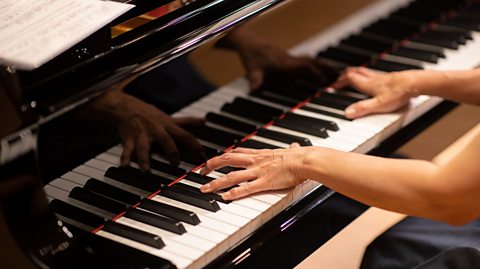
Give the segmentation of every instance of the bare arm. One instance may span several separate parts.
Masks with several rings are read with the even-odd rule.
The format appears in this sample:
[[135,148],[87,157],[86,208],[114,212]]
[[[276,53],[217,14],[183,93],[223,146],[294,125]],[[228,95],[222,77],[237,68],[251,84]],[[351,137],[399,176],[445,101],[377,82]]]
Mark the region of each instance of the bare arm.
[[480,124],[476,129],[477,133],[467,145],[464,150],[456,151],[452,158],[442,163],[438,163],[416,160],[389,159],[339,151],[318,147],[297,148],[274,150],[235,149],[231,152],[209,160],[202,172],[205,174],[220,167],[228,165],[248,168],[245,170],[233,172],[202,187],[202,191],[208,192],[217,190],[243,182],[245,183],[223,194],[225,199],[235,199],[260,191],[293,187],[307,179],[315,180],[345,195],[369,205],[407,214],[439,220],[453,224],[463,224],[480,216],[480,207],[477,202],[480,191],[480,167],[478,163],[480,156]]

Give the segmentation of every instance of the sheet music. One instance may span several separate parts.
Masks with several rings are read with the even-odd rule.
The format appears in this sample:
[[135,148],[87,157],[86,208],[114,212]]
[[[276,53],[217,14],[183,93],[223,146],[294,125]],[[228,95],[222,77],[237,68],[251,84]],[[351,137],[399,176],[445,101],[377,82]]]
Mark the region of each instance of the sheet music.
[[0,63],[12,65],[19,69],[30,70],[40,66],[85,38],[133,7],[133,5],[109,1],[91,0],[0,0]]

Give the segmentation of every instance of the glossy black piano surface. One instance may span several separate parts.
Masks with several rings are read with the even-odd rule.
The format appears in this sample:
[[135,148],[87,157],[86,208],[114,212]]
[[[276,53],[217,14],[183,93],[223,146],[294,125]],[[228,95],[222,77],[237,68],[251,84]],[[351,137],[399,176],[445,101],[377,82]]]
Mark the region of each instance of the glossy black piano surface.
[[[196,268],[292,268],[365,210],[366,206],[345,198],[323,186],[317,188],[305,187],[297,197],[281,207],[274,202],[266,207],[267,200],[283,201],[280,194],[268,194],[260,199],[229,205],[215,196],[201,196],[195,187],[211,179],[187,172],[204,162],[204,158],[180,148],[182,164],[176,169],[156,154],[151,161],[152,174],[141,173],[134,158],[131,166],[118,168],[121,141],[114,121],[88,115],[84,107],[112,85],[135,75],[143,74],[123,89],[128,93],[176,116],[198,116],[206,118],[206,125],[191,130],[204,146],[206,157],[211,157],[234,145],[262,148],[275,148],[298,142],[303,145],[328,145],[326,141],[338,142],[340,149],[386,156],[455,106],[447,102],[419,105],[419,112],[405,128],[393,121],[386,127],[378,144],[342,142],[346,120],[339,111],[347,104],[365,97],[352,89],[342,92],[328,91],[321,85],[295,77],[268,73],[260,90],[249,95],[244,83],[227,84],[211,77],[216,65],[204,59],[223,57],[212,45],[215,40],[188,54],[183,54],[208,40],[202,40],[177,53],[174,49],[224,17],[258,1],[197,1],[184,5],[178,1],[139,1],[136,8],[39,69],[29,72],[3,67],[0,87],[3,109],[8,112],[2,118],[0,174],[1,227],[2,249],[8,248],[6,261],[19,260],[18,268],[37,268],[41,265],[56,268]],[[309,45],[307,53],[325,61],[340,71],[347,66],[360,64],[383,71],[426,68],[446,63],[466,46],[479,41],[475,39],[480,9],[478,4],[461,1],[444,1],[427,11],[433,0],[420,0],[396,5],[385,10],[383,18],[372,18],[360,31],[345,33],[331,46]],[[202,220],[207,216],[217,222],[216,213],[228,216],[223,227],[210,227]],[[241,230],[249,215],[269,220]],[[237,239],[226,242],[214,236],[226,236],[231,226],[243,231],[234,233]],[[191,233],[195,226],[210,231],[212,238],[198,231]],[[218,250],[208,252],[209,246],[219,242]],[[423,12],[429,15],[425,21],[415,15]],[[187,173],[186,177],[172,186],[166,186]],[[137,27],[125,32],[133,19]],[[243,73],[234,71],[233,77],[240,77]],[[396,28],[395,35],[384,29]],[[242,205],[245,212],[234,214]],[[282,1],[272,1],[266,6],[272,6]],[[144,14],[155,14],[153,20]],[[251,205],[266,206],[262,210]],[[169,28],[161,27],[175,21]]]

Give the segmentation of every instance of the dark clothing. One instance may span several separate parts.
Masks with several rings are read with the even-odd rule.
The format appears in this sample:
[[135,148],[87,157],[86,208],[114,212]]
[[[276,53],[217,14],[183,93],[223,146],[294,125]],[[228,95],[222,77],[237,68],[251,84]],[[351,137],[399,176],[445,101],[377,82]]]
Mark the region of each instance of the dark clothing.
[[480,229],[480,220],[475,221],[460,227],[455,227],[447,224],[420,218],[412,217],[408,217],[385,232],[369,245],[365,253],[362,263],[361,269],[375,269],[386,268],[390,269],[411,268],[423,269],[438,268],[462,269],[475,268],[480,268]]

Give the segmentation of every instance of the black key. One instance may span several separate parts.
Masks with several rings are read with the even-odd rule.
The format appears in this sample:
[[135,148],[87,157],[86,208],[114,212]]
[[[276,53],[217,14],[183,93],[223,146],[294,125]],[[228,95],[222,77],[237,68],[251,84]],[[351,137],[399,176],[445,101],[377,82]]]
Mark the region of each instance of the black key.
[[267,123],[271,121],[272,117],[268,115],[259,114],[253,111],[245,109],[240,106],[229,103],[227,103],[222,106],[221,111],[229,113],[233,115],[237,116],[257,122],[262,123]]
[[457,50],[460,45],[457,41],[450,39],[438,36],[431,32],[413,38],[410,40],[417,42],[428,44],[451,49]]
[[[77,240],[80,240],[79,245],[91,258],[85,259],[85,256],[75,255],[75,257],[68,257],[64,267],[58,267],[61,268],[90,268],[94,269],[105,268],[153,269],[174,269],[178,268],[169,261],[126,245],[97,235],[92,233],[85,232],[75,235]],[[69,266],[66,264],[71,264],[75,262],[75,266]]]
[[339,130],[338,125],[334,122],[326,120],[314,118],[297,114],[291,113],[290,112],[285,115],[284,120],[289,120],[292,122],[297,122],[306,126],[317,127],[322,127],[332,131],[337,131]]
[[186,175],[185,179],[187,179],[189,180],[203,185],[208,183],[213,180],[214,180],[214,178],[209,176],[203,175],[197,173],[191,172],[190,172]]
[[99,180],[93,179],[89,179],[83,188],[110,198],[121,202],[128,205],[133,205],[137,203],[141,200],[141,197],[137,195],[132,193],[116,187]]
[[248,134],[255,132],[255,130],[258,128],[254,125],[250,124],[222,115],[211,112],[209,112],[206,116],[206,120],[209,122],[222,126],[235,130]]
[[164,247],[165,245],[161,238],[159,236],[149,233],[118,223],[112,221],[108,221],[105,225],[103,229],[108,232],[114,234],[133,240],[155,248],[160,249]]
[[150,213],[146,211],[133,208],[129,208],[124,215],[126,217],[150,225],[166,230],[179,235],[184,234],[186,230],[182,223],[173,219],[167,218],[156,214]]
[[347,103],[351,103],[350,104],[364,100],[365,98],[354,97],[354,96],[342,94],[340,93],[342,92],[338,93],[322,92],[321,95],[323,97],[328,97],[328,98],[340,100]]
[[370,51],[377,53],[380,53],[390,49],[398,42],[377,41],[370,39],[368,39],[359,35],[354,35],[356,36],[351,36],[348,38],[342,41],[341,44],[343,44],[362,49]]
[[193,212],[180,208],[175,207],[170,205],[147,199],[143,199],[138,207],[170,218],[185,222],[192,225],[199,225],[200,221],[197,215]]
[[226,203],[230,203],[230,201],[227,201],[222,198],[220,194],[214,193],[202,193],[198,188],[184,184],[180,182],[179,182],[168,188],[173,189],[178,189],[179,191],[183,191],[191,193],[193,193],[208,200],[213,199],[219,202]]
[[148,192],[155,192],[161,189],[165,185],[169,185],[172,181],[159,176],[147,173],[143,173],[139,170],[135,168],[131,167],[111,167],[106,171],[105,176],[131,186],[144,190]]
[[154,159],[150,159],[150,164],[151,168],[164,173],[170,175],[177,177],[184,176],[182,175],[186,174],[186,170],[178,167],[172,166],[168,164],[164,163]]
[[363,32],[373,33],[375,34],[392,38],[396,40],[401,40],[412,35],[412,34],[417,32],[420,28],[399,24],[401,23],[389,21],[381,20],[369,26],[364,29]]
[[53,210],[58,214],[94,228],[98,227],[103,224],[104,224],[105,220],[103,217],[97,215],[79,208],[75,206],[71,205],[60,200],[55,199],[50,202],[50,204]]
[[350,102],[330,97],[332,96],[325,96],[321,95],[320,97],[312,99],[311,102],[314,104],[320,105],[340,110],[344,110],[353,102]]
[[271,92],[266,90],[258,90],[250,94],[253,96],[270,102],[271,102],[288,107],[295,107],[299,102],[300,101],[296,100],[289,98],[285,96],[282,96],[276,93]]
[[118,214],[126,210],[127,206],[124,204],[111,199],[101,195],[79,187],[74,187],[69,194],[69,198],[70,197],[85,203],[96,207],[113,213]]
[[[281,96],[287,98],[297,101],[297,103],[307,99],[312,95],[311,93],[297,90],[295,88],[282,85],[283,86],[279,86],[267,88],[267,91],[272,92]],[[266,87],[267,87],[268,86],[263,86]]]
[[186,191],[179,188],[165,188],[160,191],[159,195],[163,196],[198,207],[213,212],[220,210],[220,207],[215,199],[211,199],[203,195],[199,195],[195,193]]
[[239,143],[238,146],[240,147],[256,149],[277,149],[280,147],[276,146],[262,142],[250,139]]
[[244,170],[244,168],[233,167],[229,166],[225,166],[225,167],[220,168],[215,171],[217,171],[224,174],[227,174],[231,172],[237,171]]
[[378,60],[374,63],[367,65],[367,67],[388,72],[401,71],[405,70],[420,69],[424,69],[421,67],[409,64],[397,63],[384,60]]
[[473,31],[480,31],[480,21],[477,19],[470,18],[465,16],[459,16],[452,18],[442,23],[443,24],[449,26],[457,27]]
[[217,129],[207,126],[202,126],[201,128],[197,128],[194,132],[195,135],[199,138],[204,140],[221,146],[228,147],[229,147],[235,144],[235,142],[243,138],[241,136],[221,130]]
[[274,131],[267,129],[263,128],[258,130],[257,135],[263,137],[282,142],[288,144],[297,143],[301,145],[302,146],[312,146],[312,145],[311,141],[307,138],[292,135]]
[[324,127],[314,128],[298,124],[294,122],[287,121],[281,120],[277,120],[274,125],[277,126],[299,132],[308,134],[322,138],[327,138],[328,134],[325,128]]
[[301,108],[301,109],[312,112],[325,115],[328,116],[338,118],[344,120],[350,121],[352,120],[347,118],[342,114],[324,110],[310,106],[308,104],[302,107]]
[[437,54],[422,50],[415,49],[403,47],[401,47],[397,49],[390,52],[388,54],[404,57],[432,63],[437,63],[438,61],[441,57]]
[[316,57],[329,59],[350,65],[357,66],[367,63],[371,60],[371,57],[365,56],[366,55],[361,55],[348,51],[336,48],[331,47],[324,51],[318,53]]
[[208,159],[218,155],[219,151],[219,150],[203,145],[202,145],[205,155],[206,156],[202,156],[194,152],[187,149],[180,149],[182,162],[183,161],[194,165],[199,165],[207,161]]
[[248,109],[260,114],[267,115],[268,115],[273,118],[279,116],[284,113],[281,109],[258,103],[254,101],[246,99],[240,97],[236,97],[232,103],[232,104],[240,106],[244,108],[244,109]]

